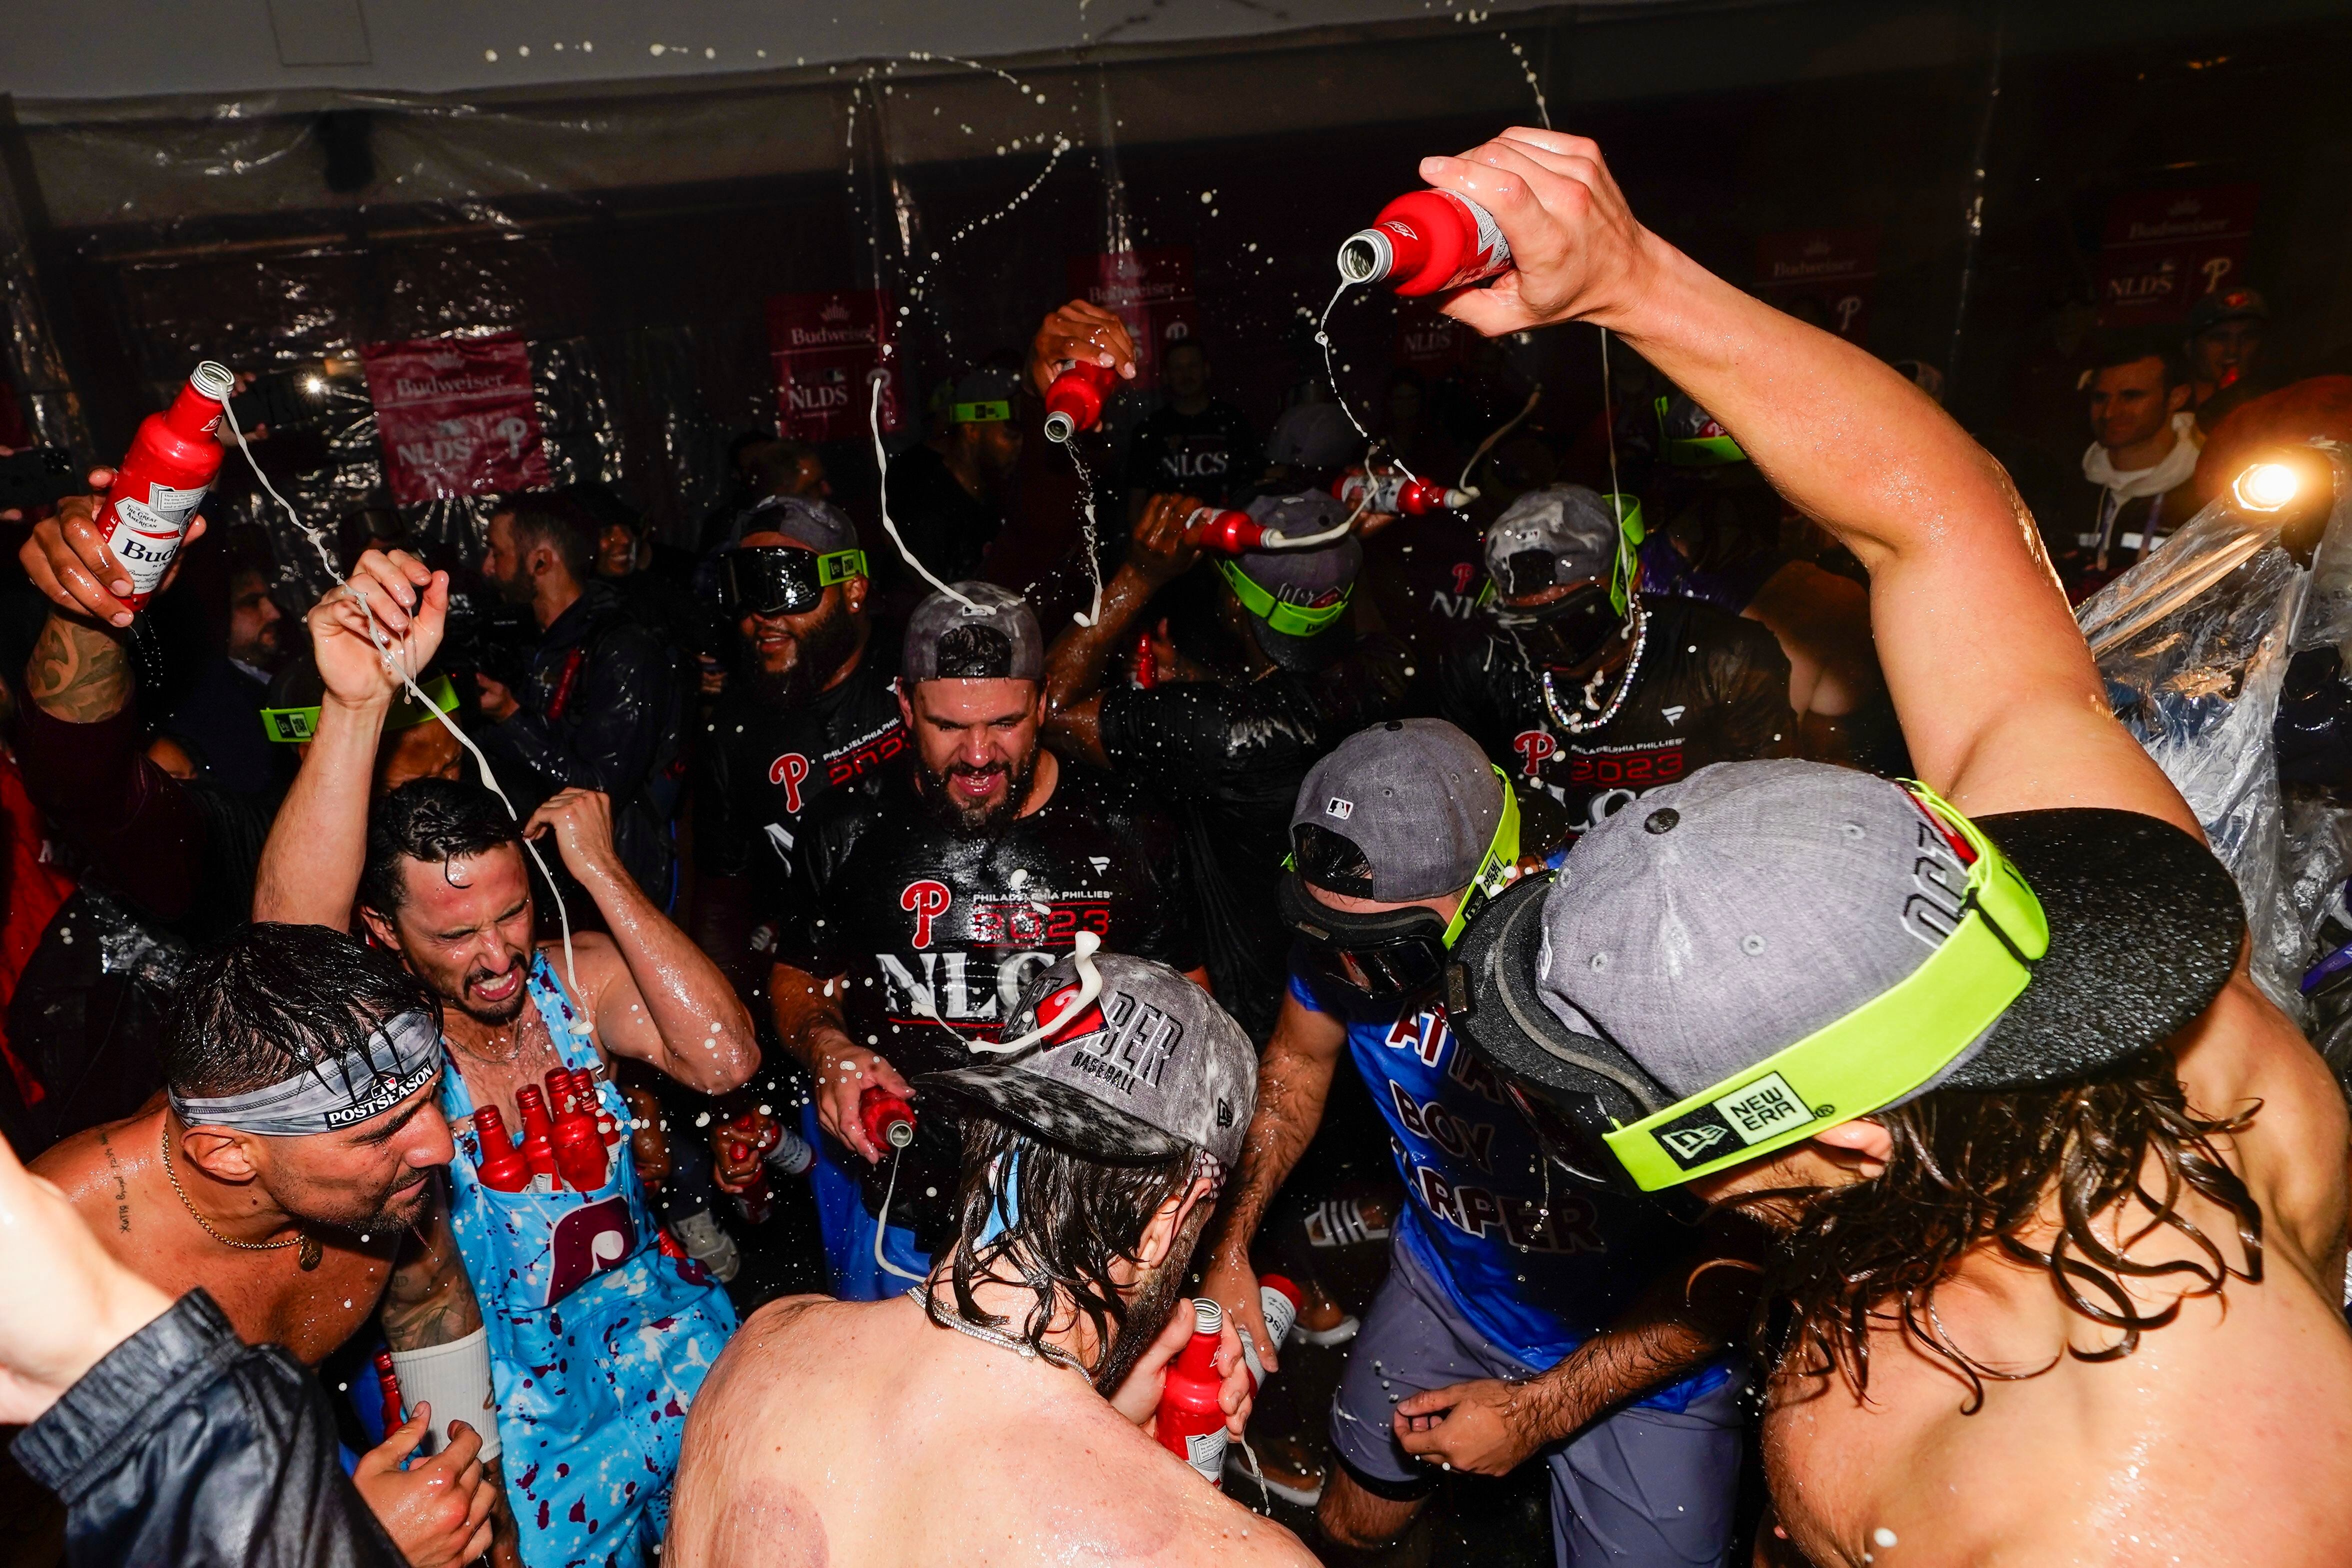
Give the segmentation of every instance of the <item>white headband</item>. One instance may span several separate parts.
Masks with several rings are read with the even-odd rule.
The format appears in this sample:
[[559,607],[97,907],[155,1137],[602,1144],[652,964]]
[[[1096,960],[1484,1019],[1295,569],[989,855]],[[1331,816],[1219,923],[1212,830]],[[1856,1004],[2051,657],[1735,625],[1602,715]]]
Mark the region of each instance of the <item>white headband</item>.
[[169,1096],[173,1110],[185,1125],[222,1127],[268,1136],[304,1136],[346,1130],[384,1113],[425,1085],[441,1065],[440,1036],[428,1013],[415,1011],[397,1016],[369,1036],[364,1047],[335,1058],[307,1064],[288,1079],[238,1094],[212,1098]]

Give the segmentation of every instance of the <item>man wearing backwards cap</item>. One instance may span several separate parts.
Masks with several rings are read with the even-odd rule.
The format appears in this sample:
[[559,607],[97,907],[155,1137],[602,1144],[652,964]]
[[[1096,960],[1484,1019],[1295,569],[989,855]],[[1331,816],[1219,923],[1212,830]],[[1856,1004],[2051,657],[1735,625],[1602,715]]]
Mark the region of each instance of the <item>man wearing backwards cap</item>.
[[1485,545],[1494,628],[1482,641],[1445,655],[1439,678],[1441,709],[1528,789],[1541,789],[1564,805],[1575,831],[1588,831],[1640,795],[1713,762],[1793,752],[1798,721],[1789,704],[1790,662],[1765,627],[1693,599],[1641,592],[1639,509],[1630,508],[1622,525],[1602,497],[1580,486],[1561,484],[1522,494],[1487,530]]
[[[379,1308],[411,1415],[360,1461],[353,1479],[380,1521],[416,1568],[470,1562],[488,1546],[499,1450],[482,1319],[449,1234],[436,1173],[453,1155],[449,1128],[434,1099],[441,1070],[436,1000],[384,957],[324,927],[258,924],[194,961],[176,994],[163,1038],[168,1096],[132,1118],[89,1130],[49,1151],[31,1169],[62,1189],[113,1258],[173,1297],[204,1287],[247,1343],[277,1343],[312,1369],[364,1327]],[[398,1467],[430,1434],[448,1436],[447,1446],[405,1472]],[[516,1562],[511,1519],[501,1525],[501,1562]]]
[[[950,1247],[913,1288],[875,1303],[792,1298],[756,1313],[720,1358],[689,1421],[666,1568],[717,1568],[751,1560],[898,1568],[986,1561],[1312,1563],[1293,1536],[1217,1490],[1150,1435],[1168,1363],[1192,1337],[1197,1315],[1181,1298],[1192,1250],[1250,1122],[1255,1064],[1248,1038],[1202,990],[1166,965],[1107,954],[1068,955],[1029,981],[1003,1027],[1013,1050],[917,1080],[919,1088],[963,1108]],[[1229,1326],[1217,1358],[1230,1435],[1248,1417],[1248,1374]]]
[[876,1086],[904,1097],[916,1072],[964,1065],[967,1040],[995,1030],[1029,979],[1084,933],[1121,950],[1193,969],[1189,905],[1174,868],[1174,825],[1116,779],[1040,749],[1042,638],[1029,605],[1011,591],[969,581],[923,601],[906,630],[899,706],[914,752],[872,809],[838,795],[804,833],[799,895],[769,982],[779,1037],[818,1081],[808,1132],[821,1151],[814,1179],[835,1294],[866,1300],[896,1291],[887,1275],[920,1275],[948,1223],[957,1133],[954,1115],[918,1103],[915,1143],[895,1154],[861,1120],[861,1099]]
[[2125,1535],[2151,1561],[2336,1563],[2352,1526],[2352,1343],[2340,1315],[2348,1159],[2346,1106],[2324,1064],[2246,977],[2242,906],[2177,792],[2116,724],[2027,516],[1999,467],[1896,372],[1714,279],[1635,222],[1589,140],[1517,128],[1461,157],[1425,160],[1423,174],[1492,210],[1523,269],[1445,308],[1487,333],[1580,319],[1612,330],[1717,414],[1794,505],[1830,526],[1870,571],[1875,634],[1906,742],[1932,791],[1795,762],[1727,764],[1650,795],[1579,841],[1557,883],[1531,878],[1498,898],[1456,950],[1448,1017],[1495,1066],[1569,1171],[1595,1183],[1745,1205],[1782,1232],[1769,1287],[1792,1326],[1772,1373],[1763,1434],[1780,1529],[1814,1563],[2070,1562],[2114,1558]]
[[[1207,556],[1185,537],[1184,521],[1200,504],[1191,497],[1155,496],[1136,526],[1127,561],[1106,585],[1097,623],[1064,630],[1047,659],[1048,740],[1060,751],[1133,777],[1182,810],[1186,866],[1207,917],[1202,936],[1218,994],[1255,1037],[1272,1027],[1280,995],[1282,936],[1271,898],[1284,847],[1284,819],[1307,766],[1347,732],[1405,710],[1413,656],[1389,636],[1358,636],[1349,614],[1364,552],[1351,534],[1310,548]],[[1348,511],[1324,490],[1254,499],[1247,514],[1275,535],[1299,539],[1332,531]],[[1213,565],[1213,624],[1188,626],[1182,649],[1169,641],[1169,618],[1150,619],[1154,598],[1205,560]],[[1127,678],[1139,633],[1153,626],[1149,688]]]
[[1710,1563],[1726,1552],[1739,1468],[1747,1384],[1683,1308],[1683,1284],[1697,1236],[1643,1199],[1579,1193],[1546,1173],[1540,1150],[1482,1059],[1467,1055],[1449,1029],[1437,983],[1461,930],[1519,865],[1518,811],[1509,785],[1465,733],[1438,720],[1392,721],[1351,736],[1308,774],[1292,815],[1293,866],[1280,886],[1281,912],[1298,936],[1284,1010],[1261,1063],[1259,1106],[1212,1254],[1203,1289],[1265,1344],[1249,1244],[1267,1205],[1314,1135],[1341,1055],[1351,1055],[1388,1126],[1408,1200],[1392,1244],[1389,1276],[1367,1314],[1333,1405],[1329,1436],[1340,1463],[1318,1511],[1324,1535],[1346,1549],[1373,1548],[1400,1535],[1439,1483],[1438,1465],[1502,1475],[1540,1451],[1550,1468],[1557,1562]]

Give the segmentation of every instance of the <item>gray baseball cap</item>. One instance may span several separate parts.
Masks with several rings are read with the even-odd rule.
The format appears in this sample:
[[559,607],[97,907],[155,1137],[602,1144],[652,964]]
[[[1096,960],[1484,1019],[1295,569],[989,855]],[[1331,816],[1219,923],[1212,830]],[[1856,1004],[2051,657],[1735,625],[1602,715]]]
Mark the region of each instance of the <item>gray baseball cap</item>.
[[909,619],[904,641],[902,670],[905,680],[988,679],[1039,679],[1043,673],[1044,642],[1034,613],[1024,597],[1009,590],[988,583],[969,581],[953,584],[953,594],[935,592],[918,605]]
[[[1203,989],[1167,965],[1129,956],[1100,952],[1088,961],[1101,974],[1101,993],[1094,1004],[1033,1048],[917,1078],[916,1088],[946,1093],[1044,1141],[1106,1163],[1148,1163],[1198,1148],[1230,1168],[1237,1163],[1254,1109],[1258,1056],[1244,1032]],[[1032,981],[1003,1032],[1014,1039],[1034,1028],[1042,1005],[1050,1020],[1075,1000],[1081,977],[1073,957],[1065,956]]]
[[856,524],[842,509],[821,498],[799,496],[773,496],[761,499],[740,516],[730,544],[739,544],[741,539],[752,533],[776,532],[799,542],[822,554],[861,548]]
[[1321,873],[1316,880],[1330,891],[1387,902],[1407,902],[1457,892],[1471,885],[1502,820],[1504,784],[1478,746],[1463,731],[1442,720],[1420,718],[1388,722],[1357,732],[1316,763],[1303,783],[1290,819],[1291,833],[1310,826],[1347,840],[1361,856],[1370,875],[1359,880]]
[[1620,527],[1601,494],[1580,485],[1558,484],[1523,493],[1489,526],[1484,544],[1486,571],[1503,599],[1517,598],[1562,584],[1612,580],[1619,549]]
[[[1850,770],[1801,761],[1719,763],[1652,793],[1580,838],[1556,880],[1530,879],[1495,900],[1462,943],[1447,985],[1452,1022],[1517,1090],[1559,1104],[1582,1095],[1627,1126],[1751,1068],[1887,993],[1937,952],[1967,912],[1968,865],[1953,834],[1902,784]],[[1900,1092],[1870,1103],[1831,1103],[1822,1086],[1794,1085],[1811,1122],[1832,1126],[1938,1088],[1996,1089],[2079,1079],[2169,1038],[2202,1013],[2230,977],[2243,937],[2243,911],[2234,882],[2200,841],[2157,817],[2106,808],[2072,808],[1993,815],[1974,823],[2035,894],[2050,937],[2021,993],[1948,1061]]]
[[1337,469],[1355,461],[1364,443],[1344,412],[1336,403],[1300,403],[1280,414],[1265,444],[1268,460],[1318,469]]

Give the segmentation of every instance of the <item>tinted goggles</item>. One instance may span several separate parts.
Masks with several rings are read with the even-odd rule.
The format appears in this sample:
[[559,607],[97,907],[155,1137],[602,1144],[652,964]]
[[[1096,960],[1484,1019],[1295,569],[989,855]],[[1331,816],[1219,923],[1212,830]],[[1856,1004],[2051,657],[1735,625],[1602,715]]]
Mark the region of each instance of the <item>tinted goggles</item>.
[[852,550],[822,553],[787,546],[740,547],[723,553],[719,561],[720,603],[730,615],[783,616],[806,613],[820,604],[825,588],[851,578],[867,575],[864,552]]

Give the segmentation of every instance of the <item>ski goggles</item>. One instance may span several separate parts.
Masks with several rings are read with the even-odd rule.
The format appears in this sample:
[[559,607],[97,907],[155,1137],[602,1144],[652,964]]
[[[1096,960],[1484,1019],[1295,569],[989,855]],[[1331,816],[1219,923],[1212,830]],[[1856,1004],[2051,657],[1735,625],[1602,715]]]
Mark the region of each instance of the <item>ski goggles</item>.
[[[404,689],[395,700],[383,725],[386,732],[401,731],[435,721],[436,713],[452,713],[458,706],[457,691],[446,673],[439,673],[423,681],[420,687],[431,706],[420,704]],[[266,708],[259,710],[267,740],[279,743],[304,743],[315,739],[321,711],[320,704],[302,707]]]
[[1449,1018],[1502,1072],[1507,1091],[1552,1162],[1590,1185],[1653,1194],[1750,1161],[1906,1099],[1932,1082],[1985,1033],[2026,987],[2050,941],[2042,904],[2019,872],[1972,822],[1923,784],[1906,783],[1916,803],[1969,864],[1960,919],[1942,943],[1902,982],[1804,1038],[1691,1095],[1677,1097],[1649,1075],[1599,1020],[1584,1016],[1588,1035],[1553,1015],[1530,984],[1549,879],[1533,878],[1509,890],[1445,976]]
[[1311,607],[1281,601],[1246,574],[1234,559],[1220,557],[1214,564],[1241,605],[1277,633],[1298,637],[1311,637],[1327,629],[1344,614],[1352,596],[1352,584],[1341,590],[1334,602]]
[[[1583,581],[1594,586],[1605,586],[1612,607],[1622,619],[1639,587],[1641,570],[1639,547],[1647,536],[1639,498],[1613,491],[1601,499],[1611,507],[1619,527],[1612,575],[1604,585],[1598,576]],[[1548,605],[1517,605],[1503,598],[1494,577],[1487,576],[1475,605],[1491,611],[1503,625],[1529,625],[1551,618],[1570,607],[1568,595]]]
[[1375,1001],[1390,1001],[1433,990],[1444,978],[1449,953],[1476,913],[1511,881],[1519,855],[1520,820],[1516,795],[1500,769],[1494,770],[1504,792],[1502,816],[1462,901],[1450,921],[1427,907],[1415,906],[1377,913],[1349,913],[1314,898],[1290,856],[1277,885],[1277,903],[1284,921],[1304,942],[1318,970],[1327,977]]
[[755,615],[770,616],[803,614],[818,605],[827,586],[868,574],[865,552],[856,549],[826,552],[780,545],[736,548],[724,553],[719,562],[721,605],[732,616]]

